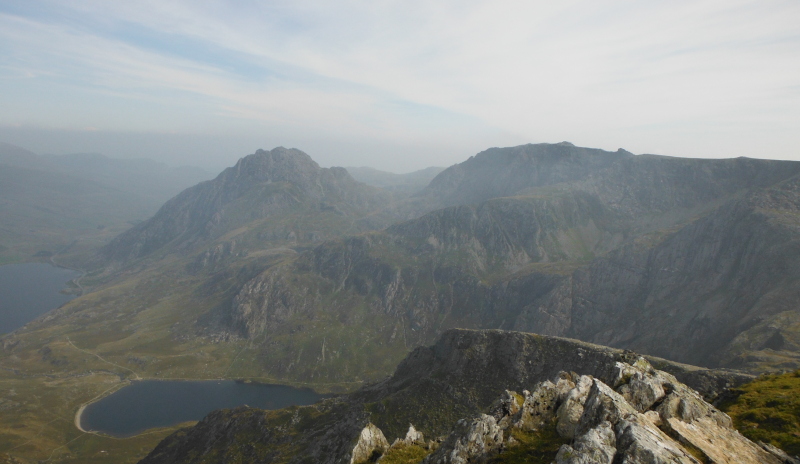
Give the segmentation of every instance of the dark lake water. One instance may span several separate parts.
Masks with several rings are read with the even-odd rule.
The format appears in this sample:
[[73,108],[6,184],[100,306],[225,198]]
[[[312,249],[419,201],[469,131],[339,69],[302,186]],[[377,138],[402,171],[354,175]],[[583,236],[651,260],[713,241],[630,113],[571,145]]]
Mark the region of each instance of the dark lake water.
[[68,295],[60,293],[68,281],[79,276],[78,272],[53,266],[45,263],[25,263],[0,266],[0,334],[8,333],[22,326],[45,313],[62,305],[76,296]]
[[169,426],[183,422],[200,420],[213,410],[247,405],[264,409],[279,409],[287,406],[312,404],[323,397],[309,389],[299,389],[287,386],[236,382],[231,380],[213,381],[186,381],[146,380],[138,381],[86,407],[81,418],[82,429],[97,431],[121,437],[134,435],[150,428]]

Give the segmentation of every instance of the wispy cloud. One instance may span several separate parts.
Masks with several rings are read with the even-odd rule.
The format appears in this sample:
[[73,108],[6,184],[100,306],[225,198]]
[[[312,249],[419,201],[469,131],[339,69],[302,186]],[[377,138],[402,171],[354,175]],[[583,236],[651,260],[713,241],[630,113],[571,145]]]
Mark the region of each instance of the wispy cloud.
[[[15,95],[0,97],[8,110],[0,114],[1,123],[31,122],[60,127],[94,126],[107,129],[170,130],[239,131],[267,127],[290,133],[309,132],[408,144],[416,140],[463,147],[465,143],[571,140],[580,144],[682,155],[754,155],[768,147],[776,157],[793,157],[800,137],[784,127],[800,126],[800,97],[795,89],[800,79],[800,4],[793,0],[640,2],[631,0],[546,2],[300,1],[284,2],[158,1],[110,2],[89,0],[81,2],[39,2],[0,6],[0,78],[15,89]],[[42,106],[30,103],[44,86],[82,95],[73,122],[37,113]],[[130,117],[104,118],[110,96],[135,104],[118,106]],[[62,105],[75,105],[67,97]]]

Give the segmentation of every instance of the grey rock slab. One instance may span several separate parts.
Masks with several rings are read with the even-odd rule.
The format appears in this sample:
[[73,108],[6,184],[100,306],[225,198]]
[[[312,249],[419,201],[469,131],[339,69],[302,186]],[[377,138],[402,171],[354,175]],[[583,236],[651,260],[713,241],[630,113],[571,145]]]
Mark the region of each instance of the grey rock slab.
[[575,433],[581,435],[605,421],[609,421],[612,425],[616,425],[622,419],[638,415],[638,412],[626,401],[624,397],[599,380],[595,379],[594,380],[584,406],[584,410]]
[[747,464],[751,463],[772,464],[780,464],[785,462],[744,437],[736,430],[721,426],[711,418],[705,417],[689,423],[673,418],[667,420],[668,425],[673,434],[678,436],[682,442],[688,442],[708,457],[710,461],[719,464]]
[[564,445],[560,448],[556,457],[556,464],[611,464],[616,453],[616,438],[612,426],[609,422],[605,421],[593,429],[590,430],[576,439],[572,445]]
[[557,425],[557,431],[560,436],[567,438],[574,438],[576,429],[584,412],[584,405],[594,380],[589,376],[581,376],[575,386],[569,391],[564,400],[559,407],[556,414],[558,420]]
[[615,428],[617,439],[617,451],[621,459],[617,460],[620,464],[701,464],[698,460],[692,456],[679,444],[673,440],[642,416],[619,420]]

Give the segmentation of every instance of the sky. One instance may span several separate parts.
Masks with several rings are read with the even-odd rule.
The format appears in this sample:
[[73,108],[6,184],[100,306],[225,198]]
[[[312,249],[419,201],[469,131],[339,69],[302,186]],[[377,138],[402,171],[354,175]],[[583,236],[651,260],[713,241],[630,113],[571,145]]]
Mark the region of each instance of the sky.
[[380,1],[214,1],[0,0],[0,140],[43,153],[100,152],[113,157],[145,157],[217,170],[260,148],[293,147],[303,150],[324,166],[370,166],[395,172],[455,164],[488,147],[566,141],[582,146],[677,156],[721,158],[742,156],[800,160],[800,4],[797,0],[543,1]]

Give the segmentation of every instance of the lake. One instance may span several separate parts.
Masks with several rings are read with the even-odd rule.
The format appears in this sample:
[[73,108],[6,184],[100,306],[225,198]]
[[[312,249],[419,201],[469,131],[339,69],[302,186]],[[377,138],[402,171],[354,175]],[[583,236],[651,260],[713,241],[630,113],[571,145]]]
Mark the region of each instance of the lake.
[[60,293],[68,281],[80,276],[79,272],[72,270],[60,268],[44,263],[25,263],[0,266],[0,334],[8,333],[21,327],[47,312],[60,306],[74,298],[76,296]]
[[138,380],[114,393],[86,407],[80,419],[81,428],[120,437],[132,436],[150,428],[169,426],[188,421],[198,421],[214,410],[245,405],[265,409],[278,409],[293,405],[306,405],[316,403],[323,396],[309,389],[300,389],[287,386],[237,382],[232,380],[204,381]]

